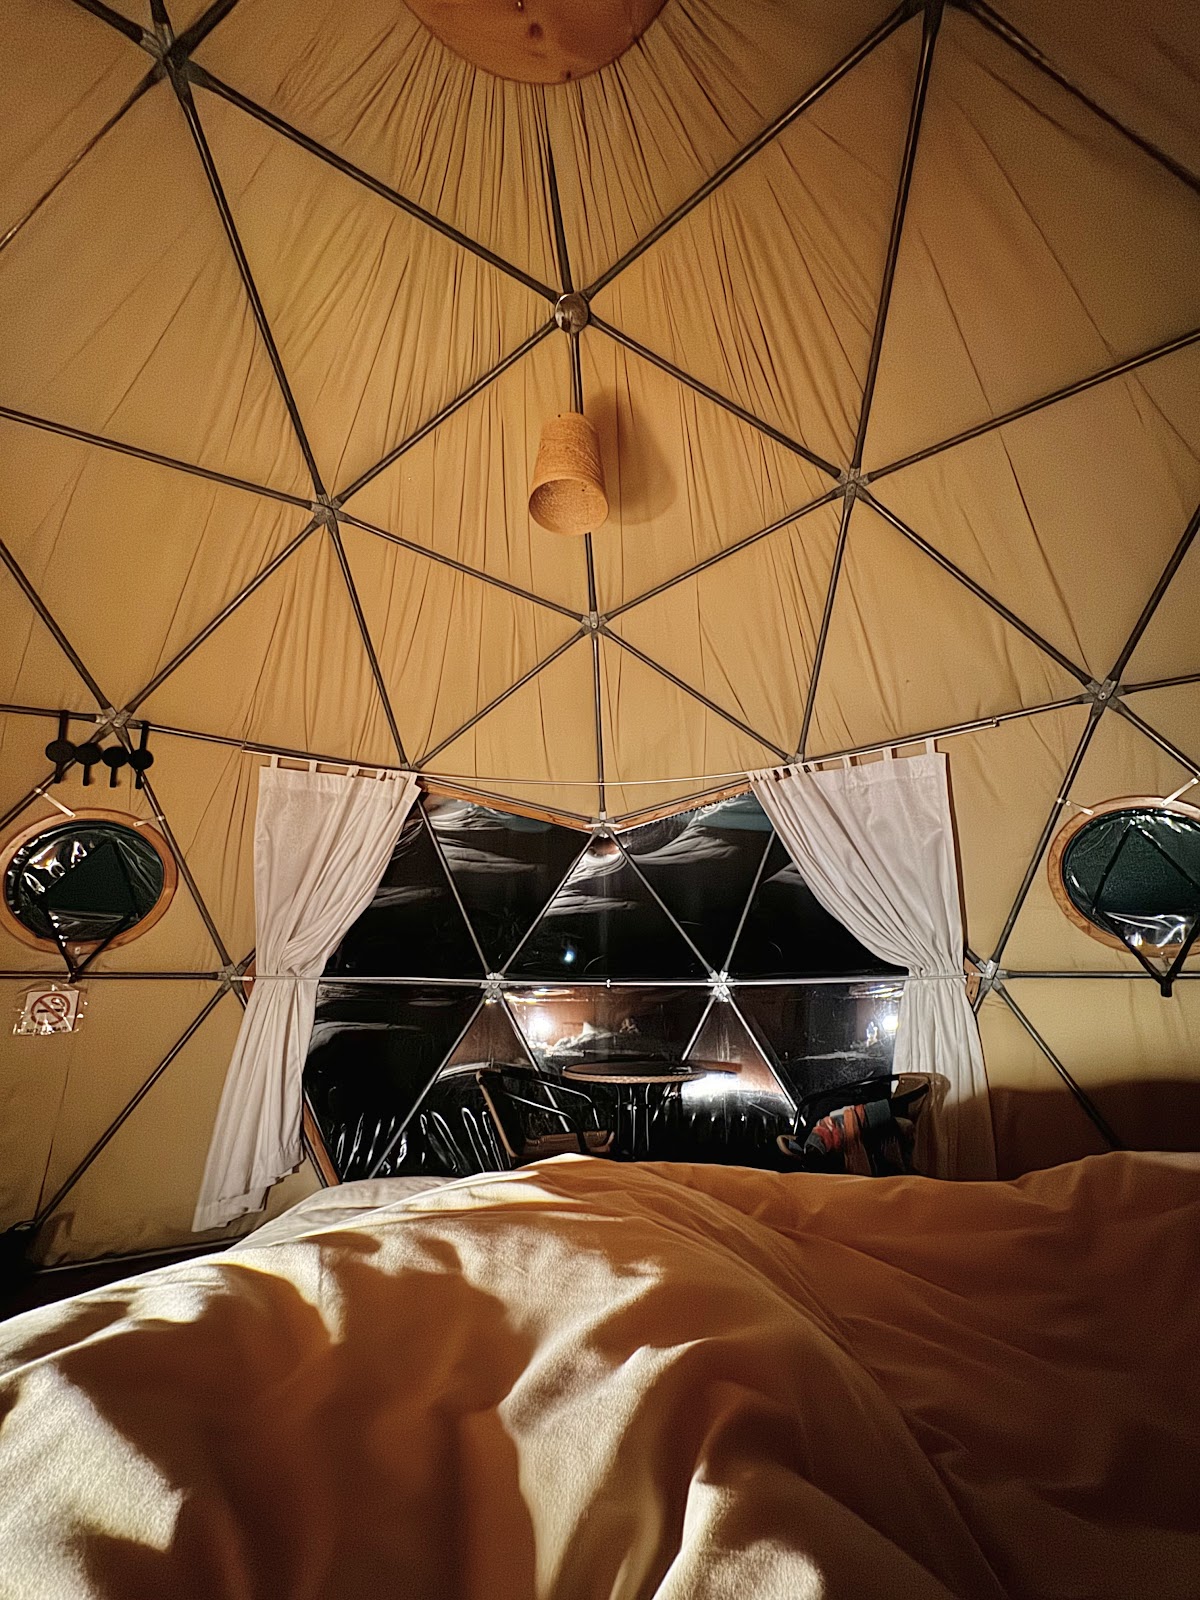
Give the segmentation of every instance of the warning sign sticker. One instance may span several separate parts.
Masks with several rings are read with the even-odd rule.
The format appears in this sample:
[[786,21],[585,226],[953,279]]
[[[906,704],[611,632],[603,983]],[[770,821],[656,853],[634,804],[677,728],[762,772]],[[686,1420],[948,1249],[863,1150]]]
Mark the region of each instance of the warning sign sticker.
[[83,994],[79,988],[60,985],[49,985],[30,989],[25,994],[20,1014],[12,1032],[18,1035],[43,1035],[75,1032],[82,1018]]

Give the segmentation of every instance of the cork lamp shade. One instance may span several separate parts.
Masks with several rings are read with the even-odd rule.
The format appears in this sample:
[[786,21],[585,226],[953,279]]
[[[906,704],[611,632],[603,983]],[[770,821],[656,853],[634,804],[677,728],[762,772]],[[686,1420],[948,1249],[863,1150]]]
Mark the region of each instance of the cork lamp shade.
[[533,474],[529,503],[530,515],[539,525],[552,532],[579,536],[595,530],[607,519],[608,508],[598,436],[592,423],[580,412],[566,412],[544,422]]

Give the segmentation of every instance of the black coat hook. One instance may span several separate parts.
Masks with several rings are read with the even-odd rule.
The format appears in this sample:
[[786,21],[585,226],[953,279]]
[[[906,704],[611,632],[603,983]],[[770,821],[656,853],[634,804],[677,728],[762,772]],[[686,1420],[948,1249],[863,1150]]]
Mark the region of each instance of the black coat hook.
[[61,783],[64,779],[67,767],[76,758],[76,747],[68,738],[70,715],[66,710],[59,712],[59,723],[57,737],[48,743],[44,752],[47,758],[55,763],[54,782]]
[[143,775],[154,762],[154,755],[147,749],[150,727],[147,722],[142,724],[141,736],[138,747],[128,753],[127,760],[130,767],[136,774],[135,787],[139,790],[144,789]]
[[75,748],[75,758],[84,769],[82,782],[85,787],[91,784],[91,770],[102,758],[103,753],[100,745],[94,741],[89,740]]
[[110,771],[109,787],[114,789],[117,785],[117,777],[118,771],[127,761],[127,754],[123,746],[117,744],[104,749],[102,753],[102,759]]

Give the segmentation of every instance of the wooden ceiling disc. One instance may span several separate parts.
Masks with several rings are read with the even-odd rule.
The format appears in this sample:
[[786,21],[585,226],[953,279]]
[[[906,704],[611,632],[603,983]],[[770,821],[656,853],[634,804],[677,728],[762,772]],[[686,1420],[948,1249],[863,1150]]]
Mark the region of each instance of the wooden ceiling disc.
[[591,74],[618,58],[638,39],[661,10],[665,0],[408,0],[409,8],[444,45],[471,64],[501,78],[540,84],[562,83]]

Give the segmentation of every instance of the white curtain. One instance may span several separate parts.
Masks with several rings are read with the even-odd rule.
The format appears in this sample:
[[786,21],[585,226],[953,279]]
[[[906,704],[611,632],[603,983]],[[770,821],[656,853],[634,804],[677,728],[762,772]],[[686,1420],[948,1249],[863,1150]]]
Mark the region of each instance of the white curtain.
[[283,769],[273,764],[260,772],[255,839],[256,975],[221,1098],[193,1224],[194,1232],[216,1227],[264,1206],[270,1186],[298,1165],[301,1157],[301,1075],[313,1025],[318,979],[330,954],[375,894],[419,787],[407,772],[374,778]]
[[895,1039],[895,1071],[938,1074],[949,1083],[946,1095],[932,1122],[933,1170],[937,1176],[978,1179],[995,1177],[994,1147],[986,1078],[977,1025],[965,992],[962,926],[945,757],[935,752],[895,760],[890,753],[882,761],[819,772],[789,768],[750,774],[753,790],[816,899],[878,957],[909,969]]

